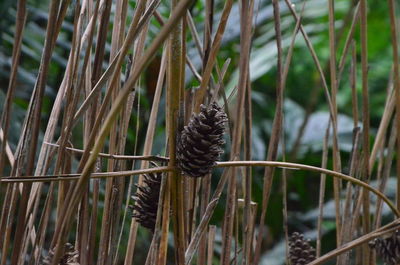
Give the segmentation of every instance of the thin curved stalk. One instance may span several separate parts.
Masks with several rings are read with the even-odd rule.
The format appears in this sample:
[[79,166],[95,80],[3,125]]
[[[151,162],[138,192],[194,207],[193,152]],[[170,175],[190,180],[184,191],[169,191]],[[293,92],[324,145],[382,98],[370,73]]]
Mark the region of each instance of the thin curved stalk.
[[313,166],[295,163],[286,162],[270,161],[227,161],[225,162],[217,162],[216,167],[239,166],[266,166],[286,168],[294,169],[311,171],[321,173],[335,177],[344,180],[348,181],[354,184],[362,187],[371,192],[375,194],[383,200],[384,200],[386,204],[390,207],[393,213],[398,217],[400,217],[400,213],[391,201],[382,193],[368,184],[353,177],[331,170]]
[[[335,171],[314,166],[296,163],[273,161],[223,161],[216,163],[215,167],[226,167],[249,166],[266,166],[291,169],[311,171],[328,175],[337,178],[348,181],[354,184],[362,187],[375,194],[385,202],[396,216],[400,218],[400,213],[391,201],[381,192],[368,184],[353,177]],[[15,183],[22,182],[36,182],[62,181],[79,179],[80,174],[61,174],[58,176],[40,176],[18,177],[19,178],[11,177],[6,177],[0,178],[1,182]],[[117,172],[94,173],[89,176],[92,178],[121,177],[140,174],[144,174],[171,171],[176,169],[173,167],[153,167],[155,168]]]

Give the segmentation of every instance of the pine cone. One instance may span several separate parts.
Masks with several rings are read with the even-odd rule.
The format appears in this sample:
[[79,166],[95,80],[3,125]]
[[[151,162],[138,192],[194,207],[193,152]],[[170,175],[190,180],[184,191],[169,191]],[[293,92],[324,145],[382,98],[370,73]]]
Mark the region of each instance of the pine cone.
[[138,190],[135,196],[131,196],[136,203],[132,206],[129,207],[133,210],[133,216],[142,226],[147,228],[153,232],[155,227],[156,222],[158,205],[160,190],[161,185],[162,173],[151,173],[144,176],[144,186],[138,186]]
[[184,127],[177,145],[177,152],[178,166],[185,175],[192,177],[202,177],[211,172],[211,170],[215,163],[219,158],[221,153],[223,153],[222,146],[225,142],[223,139],[224,131],[225,131],[224,124],[227,120],[227,114],[214,102],[207,107],[201,105],[199,114],[193,115],[188,125]]
[[304,265],[309,263],[316,259],[316,255],[315,250],[310,244],[309,240],[305,240],[303,234],[297,233],[299,232],[294,232],[291,236],[289,240],[289,254],[290,264],[293,265]]
[[385,264],[392,265],[400,264],[400,230],[396,230],[390,237],[384,238],[377,238],[369,242],[369,244],[370,248],[375,249],[377,254],[385,263]]
[[[75,250],[73,245],[69,243],[66,243],[65,246],[63,254],[60,259],[58,263],[60,265],[79,265],[79,254],[78,250]],[[45,265],[51,265],[54,254],[54,250],[56,249],[51,249],[49,252],[47,257],[45,257],[42,264]]]

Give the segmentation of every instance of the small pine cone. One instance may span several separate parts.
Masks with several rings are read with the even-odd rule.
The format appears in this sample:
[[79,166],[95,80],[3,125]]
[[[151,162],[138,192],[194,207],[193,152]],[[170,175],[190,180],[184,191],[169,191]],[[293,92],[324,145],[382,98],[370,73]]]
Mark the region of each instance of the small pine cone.
[[[58,263],[58,265],[79,265],[79,253],[77,249],[76,251],[74,247],[71,243],[66,243],[65,246],[63,254],[60,259]],[[45,257],[42,264],[45,265],[51,265],[54,254],[55,249],[51,249],[49,252],[47,257]]]
[[379,257],[388,265],[393,265],[400,264],[400,230],[396,230],[390,237],[384,238],[377,238],[369,242],[369,244],[370,248],[375,249],[376,252]]
[[223,153],[222,146],[225,142],[223,139],[224,131],[225,131],[224,124],[227,120],[227,114],[214,102],[207,107],[203,105],[201,105],[200,113],[193,115],[188,125],[184,127],[177,145],[177,152],[178,166],[185,175],[192,177],[202,177],[211,172],[211,170],[215,163],[219,158],[221,153]]
[[307,264],[311,262],[316,259],[316,254],[315,250],[310,244],[309,240],[305,240],[303,234],[297,233],[299,232],[294,232],[291,236],[289,240],[289,254],[290,264],[293,265],[303,265]]
[[158,205],[160,190],[161,185],[162,173],[151,173],[147,175],[144,175],[144,185],[138,186],[138,190],[135,196],[132,196],[132,198],[135,202],[135,204],[130,206],[133,211],[133,217],[144,227],[154,232],[156,222]]

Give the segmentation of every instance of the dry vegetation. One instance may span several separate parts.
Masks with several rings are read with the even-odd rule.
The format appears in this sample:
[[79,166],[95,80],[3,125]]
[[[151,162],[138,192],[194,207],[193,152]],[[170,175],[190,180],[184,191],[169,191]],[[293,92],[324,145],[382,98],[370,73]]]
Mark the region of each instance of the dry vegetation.
[[[327,66],[322,65],[301,20],[306,2],[293,5],[290,0],[272,0],[276,66],[276,105],[265,161],[253,161],[252,156],[252,85],[249,68],[257,0],[238,0],[240,8],[240,44],[234,61],[239,70],[239,77],[234,89],[227,94],[225,87],[227,70],[231,63],[231,57],[221,62],[220,48],[234,1],[205,0],[201,22],[188,11],[193,0],[136,1],[132,10],[128,8],[128,0],[49,1],[47,27],[40,63],[16,149],[9,148],[12,107],[18,86],[17,79],[27,12],[27,0],[18,0],[9,82],[1,116],[0,197],[0,264],[254,264],[258,264],[265,250],[266,220],[280,214],[267,211],[275,179],[282,182],[284,227],[287,249],[287,263],[302,264],[289,244],[287,192],[287,177],[294,174],[292,169],[301,170],[320,177],[319,210],[315,258],[308,260],[313,265],[335,260],[339,264],[376,264],[375,251],[367,245],[372,239],[393,234],[400,224],[400,178],[397,182],[397,202],[390,199],[383,193],[392,167],[400,173],[400,159],[394,164],[394,155],[400,153],[400,142],[395,142],[400,130],[400,85],[395,0],[382,1],[388,8],[392,38],[393,60],[385,106],[376,136],[371,138],[368,80],[367,0],[354,1],[347,24],[351,29],[345,34],[343,49],[337,50],[334,0],[327,0],[330,60]],[[285,88],[296,39],[304,40],[314,61],[330,115],[329,127],[320,134],[325,135],[319,166],[285,162],[284,115]],[[182,159],[177,151],[180,132],[189,123],[192,113],[199,113],[202,104],[208,105],[215,101],[227,112],[225,161],[216,162],[213,173],[200,177],[190,177],[182,173],[178,164]],[[73,33],[65,72],[57,92],[47,124],[42,123],[41,114],[51,61],[67,12],[72,13]],[[343,174],[337,127],[338,118],[337,93],[343,78],[350,79],[352,98],[354,127],[353,146],[348,174]],[[156,85],[146,123],[145,135],[132,143],[128,138],[128,128],[143,117],[136,110],[146,68],[157,55],[160,60],[160,67],[152,78]],[[336,249],[322,254],[322,227],[325,192],[334,193],[336,221]],[[281,10],[288,8],[295,26],[288,47],[283,49],[281,30]],[[152,153],[158,120],[165,120],[165,143],[163,155]],[[255,167],[264,169],[261,201],[255,201],[252,189]],[[196,67],[187,53],[187,39],[196,44],[202,67]],[[400,243],[393,235],[395,253],[378,251],[388,262],[398,262]],[[393,213],[394,221],[383,226],[381,212],[385,203]],[[218,204],[223,204],[224,212],[217,226],[210,221]],[[158,11],[160,4],[172,8],[168,17]],[[333,190],[325,191],[326,178],[334,178]],[[147,199],[142,197],[147,192],[152,201],[147,205],[131,206]],[[196,80],[198,87],[187,86],[187,75]],[[156,36],[149,33],[150,22],[158,26]],[[300,247],[309,248],[300,235],[295,234]],[[216,3],[222,9],[219,17],[214,16]],[[373,247],[378,248],[386,243],[380,238]],[[377,189],[368,184],[376,178],[379,184]],[[371,207],[371,198],[378,198],[375,209]],[[360,33],[360,42],[354,42],[355,32]],[[362,88],[359,103],[356,86]],[[361,84],[357,83],[356,73],[361,73]],[[332,159],[331,169],[327,169],[328,158]],[[126,154],[127,149],[136,151],[135,155]],[[111,46],[106,57],[106,45]],[[293,152],[286,157],[296,157]],[[146,222],[148,230],[141,227]],[[40,130],[45,132],[42,140]],[[132,208],[136,211],[132,219]]]

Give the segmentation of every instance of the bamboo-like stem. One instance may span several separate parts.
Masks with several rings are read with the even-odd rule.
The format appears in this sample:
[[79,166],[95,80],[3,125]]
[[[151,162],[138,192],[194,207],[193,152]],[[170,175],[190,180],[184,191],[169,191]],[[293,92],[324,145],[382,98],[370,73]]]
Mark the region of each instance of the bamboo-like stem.
[[[274,13],[274,24],[276,40],[277,54],[277,64],[276,87],[276,100],[277,102],[272,126],[272,130],[267,153],[267,160],[276,160],[278,155],[278,147],[283,128],[283,101],[284,95],[283,93],[284,89],[282,80],[283,74],[282,47],[281,27],[280,16],[281,16],[280,11],[279,2],[276,0],[272,1]],[[266,168],[264,172],[264,176],[263,191],[261,215],[259,223],[259,231],[256,243],[254,259],[254,263],[258,264],[260,258],[263,236],[264,224],[267,212],[269,200],[271,192],[274,174],[274,168]]]
[[[395,91],[396,99],[396,117],[397,135],[399,135],[400,129],[400,86],[399,65],[398,42],[397,37],[398,39],[397,32],[397,24],[395,10],[395,2],[392,0],[388,0],[389,9],[390,17],[391,35],[392,39],[393,67],[394,75],[393,86]],[[397,195],[396,200],[397,208],[400,209],[400,194],[399,196],[400,190],[400,159],[396,159],[397,184]],[[400,154],[400,142],[398,139],[397,144],[397,154]]]
[[[361,31],[361,57],[362,79],[362,111],[363,133],[363,169],[362,175],[364,180],[369,181],[370,175],[369,156],[370,152],[369,148],[369,121],[370,117],[369,110],[368,85],[368,58],[367,35],[367,0],[361,0],[360,5],[361,19],[360,23]],[[365,191],[363,194],[363,221],[362,225],[363,233],[366,234],[370,231],[370,217],[369,192]],[[370,254],[370,250],[368,246],[364,244],[363,249],[363,264],[367,265],[371,264]]]
[[[356,72],[357,68],[356,51],[356,46],[353,40],[351,47],[351,60],[350,79],[352,95],[352,103],[353,107],[352,111],[353,115],[353,144],[350,161],[349,163],[350,165],[349,175],[353,176],[357,174],[359,166],[359,158],[360,154],[359,150],[360,142],[360,129],[358,126],[358,104],[356,86]],[[358,211],[356,214],[352,214],[353,210],[351,207],[354,195],[353,190],[351,183],[347,183],[346,192],[346,196],[344,204],[343,215],[342,220],[343,224],[351,224],[353,220],[358,219]],[[352,225],[343,225],[341,228],[341,234],[342,244],[349,242],[352,238],[351,229]],[[338,265],[343,265],[348,264],[349,260],[349,256],[346,252],[346,254],[341,256],[338,261]]]
[[[391,90],[390,92],[389,90],[387,101],[385,105],[384,112],[381,119],[378,131],[376,134],[375,140],[373,146],[370,156],[369,167],[370,165],[370,172],[371,172],[375,163],[375,161],[378,155],[378,150],[382,148],[382,146],[383,140],[386,135],[391,119],[392,116],[396,106],[396,94],[395,90]],[[389,87],[393,86],[390,84],[393,81],[389,80]]]
[[[387,183],[390,177],[394,154],[395,154],[396,146],[397,132],[398,134],[395,124],[397,122],[394,122],[393,126],[390,133],[390,136],[388,141],[387,148],[383,149],[387,154],[385,158],[382,175],[380,182],[379,190],[383,191],[387,187]],[[376,213],[375,218],[374,227],[377,228],[381,226],[383,212],[382,211],[382,202],[379,198],[376,204]]]
[[[246,52],[247,58],[243,67],[241,75],[244,75],[245,80],[244,84],[246,88],[245,95],[245,102],[244,106],[245,110],[244,117],[245,122],[244,137],[244,155],[246,160],[251,160],[252,148],[252,103],[251,99],[252,91],[250,80],[249,65],[251,34],[254,5],[254,1],[250,0],[248,4],[247,8],[242,10],[241,22],[244,30],[243,35],[243,52]],[[243,187],[244,206],[243,217],[243,240],[244,256],[243,254],[242,265],[251,264],[252,249],[251,245],[252,241],[251,226],[251,211],[252,189],[252,169],[247,167],[244,174]],[[248,69],[244,69],[245,66]]]
[[355,8],[354,8],[352,21],[350,26],[350,30],[348,34],[347,35],[342,54],[339,60],[338,67],[337,86],[340,84],[342,75],[345,65],[346,59],[351,47],[351,45],[354,40],[354,34],[356,27],[358,20],[359,22],[360,10],[360,2],[358,2]]
[[[185,52],[183,49],[184,35],[183,22],[182,20],[177,23],[175,28],[171,32],[168,49],[167,90],[167,129],[169,161],[169,166],[172,167],[176,166],[176,153],[177,135],[180,129],[179,122],[183,118],[180,114],[180,109],[181,97],[183,89],[184,71],[182,71],[182,65],[185,66]],[[185,242],[185,232],[184,209],[183,204],[184,200],[183,177],[179,171],[170,171],[168,177],[173,214],[173,230],[175,246],[175,264],[179,265],[184,264]],[[178,0],[171,0],[172,11],[177,7]]]
[[[242,137],[242,132],[244,116],[244,110],[245,96],[247,89],[247,84],[249,72],[250,43],[251,37],[251,13],[250,9],[252,5],[250,1],[243,0],[241,3],[241,20],[240,49],[241,53],[240,62],[240,73],[238,87],[236,113],[235,111],[236,119],[233,131],[232,145],[231,148],[230,159],[233,160],[239,159]],[[236,183],[237,169],[233,168],[226,173],[230,176],[228,180],[228,187],[226,207],[224,216],[223,227],[222,243],[221,264],[226,265],[230,264],[231,260],[231,248],[236,210],[237,206],[237,194]],[[227,0],[226,5],[227,6],[229,1]]]
[[[214,14],[214,0],[206,0],[205,3],[204,14],[205,18],[204,21],[203,44],[200,43],[200,38],[193,21],[191,23],[191,19],[188,19],[188,25],[195,42],[198,53],[202,60],[202,76],[207,73],[205,72],[210,58],[210,53],[212,42]],[[211,191],[211,174],[207,174],[201,181],[193,180],[189,180],[191,185],[191,190],[187,192],[191,195],[190,205],[188,205],[188,209],[191,209],[191,216],[188,221],[189,225],[189,232],[191,237],[194,232],[196,227],[196,210],[199,210],[200,217],[204,215],[207,206],[209,202]],[[199,247],[197,253],[197,264],[206,264],[206,258],[207,236],[205,232],[199,242]],[[187,111],[185,117],[185,125],[189,117],[190,111]],[[196,191],[201,189],[201,194],[197,196],[198,192]],[[184,102],[186,106],[190,106],[188,102]],[[203,76],[199,80],[202,82]],[[216,92],[213,96],[218,96]],[[190,12],[188,12],[189,16]]]
[[[124,183],[117,182],[116,180],[107,179],[105,190],[104,208],[101,220],[101,224],[99,246],[99,254],[98,263],[99,265],[110,264],[112,256],[114,256],[115,244],[111,241],[114,241],[116,236],[115,232],[118,227],[118,223],[116,219],[120,214],[122,200],[115,198],[117,197],[122,197],[115,194],[124,189]],[[115,58],[118,52],[121,47],[124,40],[127,6],[127,0],[123,0],[121,1],[116,1],[111,43],[110,58]],[[113,123],[110,132],[108,153],[115,154],[125,143],[124,139],[118,134],[124,134],[123,121],[125,116],[121,115],[121,123]],[[121,85],[119,81],[119,77],[122,70],[121,68],[117,67],[113,74],[112,80],[109,84],[107,94],[110,90],[112,99],[113,101],[116,97]],[[109,160],[107,163],[107,171],[113,171],[120,166],[120,162]],[[138,21],[144,10],[146,1],[141,1],[142,9],[138,8],[135,13],[135,17]],[[124,59],[122,56],[118,58],[122,61]]]
[[[162,215],[161,226],[161,233],[158,252],[158,256],[154,257],[157,259],[157,265],[162,265],[166,264],[167,255],[168,241],[168,231],[170,220],[170,214],[165,214],[170,212],[171,197],[170,192],[169,183],[166,179],[164,186],[165,186],[165,191],[163,195],[164,195],[161,201],[164,203],[159,207],[162,207],[162,213],[165,213]],[[157,217],[157,221],[158,223],[160,218],[158,215]],[[160,196],[162,195],[161,193]]]
[[[242,46],[241,57],[244,62],[241,65],[241,74],[239,78],[239,84],[241,84],[241,80],[243,75],[243,84],[246,88],[245,95],[245,102],[244,107],[245,113],[244,122],[245,126],[244,133],[244,155],[246,160],[251,160],[252,126],[252,117],[251,90],[249,64],[251,35],[252,23],[253,19],[254,1],[242,1],[241,23],[242,29],[241,33],[243,33],[241,37]],[[251,246],[253,240],[251,232],[251,205],[252,189],[251,185],[252,181],[252,173],[251,168],[246,168],[244,175],[243,186],[244,207],[243,214],[243,245],[244,253],[242,261],[242,265],[251,264],[252,244]]]
[[207,260],[207,265],[212,265],[213,256],[214,248],[214,242],[216,230],[216,226],[214,225],[210,225],[208,235],[208,243]]
[[[337,95],[336,53],[335,34],[335,15],[334,2],[333,0],[329,0],[329,35],[330,57],[330,75],[331,87],[332,111],[331,115],[333,120],[332,123],[333,130],[334,132],[332,136],[333,138],[333,148],[332,152],[333,158],[333,170],[337,171],[341,171],[340,160],[340,152],[338,147],[337,128],[337,105],[336,101]],[[340,233],[341,229],[341,208],[340,199],[341,181],[338,179],[334,179],[334,185],[333,183],[335,205],[336,227],[336,242],[338,247],[341,243]]]
[[[253,240],[252,233],[252,210],[251,206],[252,194],[252,170],[248,166],[245,170],[243,185],[244,208],[243,215],[243,240],[244,256],[241,264],[250,264],[251,260],[252,252],[251,244]],[[247,84],[246,98],[245,111],[245,122],[244,139],[245,145],[245,160],[252,160],[251,154],[252,148],[251,149],[252,137],[252,114],[251,91],[251,86],[249,81]]]
[[[325,194],[326,178],[326,174],[321,174],[320,184],[319,201],[319,212],[317,224],[317,230],[316,251],[316,257],[319,257],[321,252],[322,236],[322,230],[323,214],[323,210]],[[322,163],[321,167],[326,168],[327,161],[328,157],[328,144],[330,128],[330,123],[329,123],[326,129],[323,145]]]

